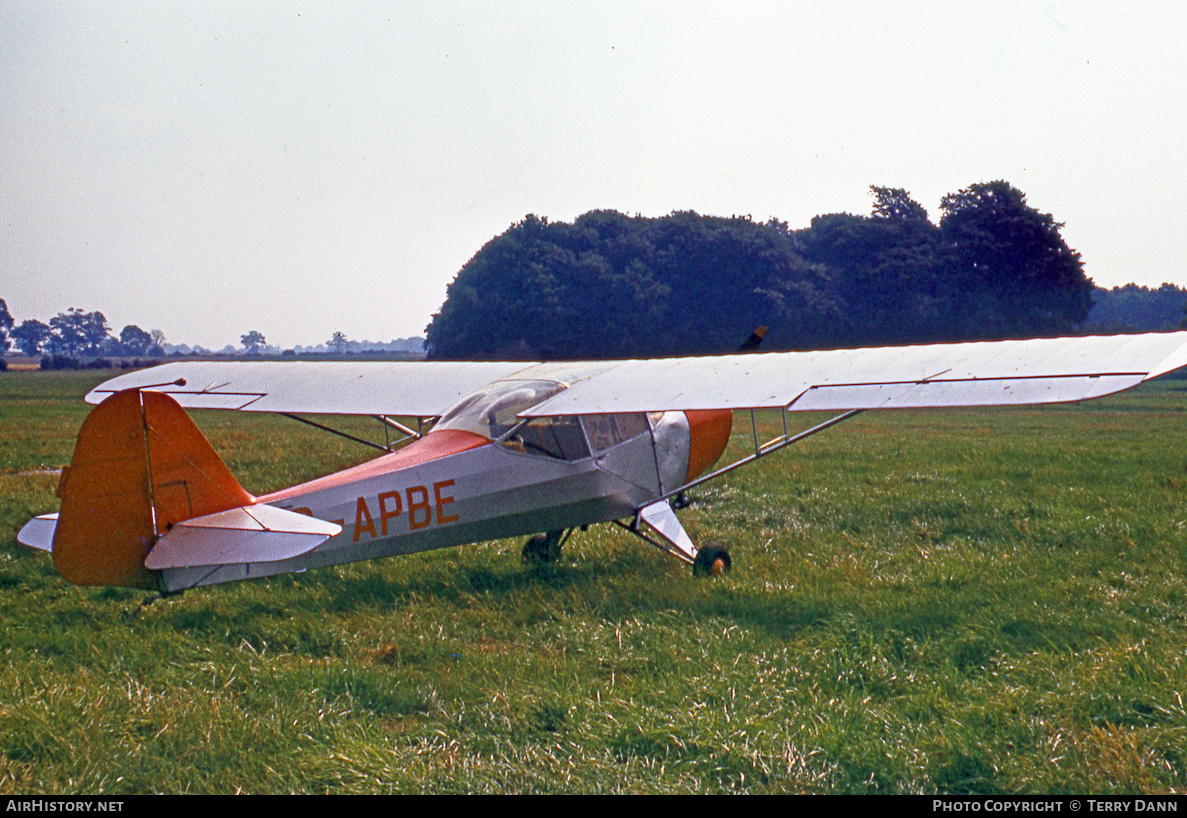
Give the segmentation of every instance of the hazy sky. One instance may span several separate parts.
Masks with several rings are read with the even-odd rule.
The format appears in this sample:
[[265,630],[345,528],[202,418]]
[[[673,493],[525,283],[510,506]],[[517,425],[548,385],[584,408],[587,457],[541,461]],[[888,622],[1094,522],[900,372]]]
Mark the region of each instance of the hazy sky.
[[0,293],[16,320],[47,319],[71,306],[104,312],[116,333],[127,323],[164,330],[169,341],[220,347],[256,328],[279,347],[324,342],[335,330],[372,341],[421,334],[459,269],[483,244],[529,213],[566,221],[595,208],[658,216],[677,210],[783,219],[798,228],[829,212],[869,213],[871,184],[907,188],[937,221],[940,196],[982,181],[1005,179],[1026,193],[1031,205],[1065,223],[1064,235],[1098,285],[1186,283],[1181,200],[1187,185],[1187,4],[1172,2],[647,2],[187,2],[0,2]]

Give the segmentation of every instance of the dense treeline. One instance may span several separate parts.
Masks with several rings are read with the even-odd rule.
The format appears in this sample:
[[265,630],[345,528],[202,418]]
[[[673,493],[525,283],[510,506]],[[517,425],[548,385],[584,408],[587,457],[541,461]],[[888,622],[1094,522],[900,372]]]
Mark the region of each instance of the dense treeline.
[[1094,305],[1085,324],[1085,330],[1096,332],[1140,332],[1176,329],[1185,325],[1187,305],[1187,290],[1165,282],[1161,287],[1154,289],[1134,284],[1130,284],[1110,289],[1095,288],[1093,295]]
[[760,224],[747,217],[717,218],[682,211],[663,218],[630,217],[613,211],[593,211],[568,224],[529,216],[484,246],[450,284],[446,300],[427,328],[426,349],[433,358],[512,357],[569,358],[730,352],[758,325],[771,327],[764,349],[782,349],[1044,335],[1072,331],[1086,320],[1093,291],[1078,255],[1066,246],[1052,217],[1027,206],[1023,193],[1001,181],[974,185],[942,199],[939,225],[902,189],[873,187],[875,204],[871,216],[837,214],[816,217],[809,228],[796,231],[776,219]]
[[627,356],[643,350],[654,353],[728,349],[739,344],[759,322],[779,327],[794,320],[801,336],[814,340],[827,338],[829,324],[841,315],[823,271],[801,258],[798,239],[782,224],[758,224],[742,218],[726,219],[681,212],[662,219],[631,218],[615,212],[591,212],[570,223],[552,223],[530,216],[485,246],[458,274],[439,313],[428,327],[426,346],[434,357],[476,357],[502,350],[554,358]]

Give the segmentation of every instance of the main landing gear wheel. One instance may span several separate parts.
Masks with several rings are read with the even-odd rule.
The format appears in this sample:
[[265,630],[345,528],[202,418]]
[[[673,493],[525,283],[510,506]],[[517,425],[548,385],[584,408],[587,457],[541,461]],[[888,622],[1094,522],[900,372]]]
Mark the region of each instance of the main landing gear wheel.
[[523,548],[522,557],[524,563],[538,566],[551,564],[560,557],[563,531],[558,530],[534,536],[527,540]]
[[732,564],[728,550],[722,545],[715,543],[708,543],[698,550],[693,566],[694,575],[701,576],[719,576],[730,572]]

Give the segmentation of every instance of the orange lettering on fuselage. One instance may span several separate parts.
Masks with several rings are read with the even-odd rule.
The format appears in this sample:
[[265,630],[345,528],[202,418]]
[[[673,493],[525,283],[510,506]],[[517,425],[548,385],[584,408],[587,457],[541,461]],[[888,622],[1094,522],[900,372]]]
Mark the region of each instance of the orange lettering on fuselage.
[[456,484],[454,480],[447,480],[438,482],[433,484],[436,503],[437,517],[438,524],[457,521],[460,518],[456,515],[445,515],[443,512],[443,507],[448,504],[454,502],[453,496],[443,496],[442,489]]
[[[422,529],[430,525],[432,518],[432,510],[428,500],[428,490],[423,486],[413,486],[406,490],[410,530]],[[418,500],[413,499],[414,492],[420,495]],[[423,516],[419,516],[418,512],[423,512]]]
[[[388,521],[399,516],[402,510],[401,505],[400,495],[398,491],[392,491],[379,494],[378,499],[380,512],[381,528],[383,535],[388,535]],[[394,509],[389,511],[386,506],[386,500],[394,500]]]
[[436,524],[452,523],[459,519],[458,514],[448,514],[445,507],[455,501],[454,495],[445,491],[456,484],[453,479],[432,483],[432,494],[426,486],[409,486],[403,493],[404,503],[400,491],[388,491],[378,494],[376,498],[378,509],[379,531],[376,530],[375,519],[365,497],[358,497],[356,501],[356,515],[352,540],[356,543],[365,532],[372,538],[389,535],[391,521],[396,519],[407,510],[409,529],[413,531],[426,528],[433,523],[434,508],[436,512]]
[[[369,532],[372,538],[377,536],[372,516],[363,497],[358,497],[356,505],[356,516],[352,540],[353,542],[357,542],[362,532],[365,531]],[[365,524],[362,522],[365,518]]]

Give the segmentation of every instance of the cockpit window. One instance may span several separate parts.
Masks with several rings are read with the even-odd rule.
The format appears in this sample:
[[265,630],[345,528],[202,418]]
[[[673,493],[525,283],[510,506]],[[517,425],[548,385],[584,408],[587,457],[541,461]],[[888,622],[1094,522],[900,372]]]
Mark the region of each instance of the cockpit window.
[[538,404],[566,388],[564,384],[551,381],[524,380],[520,381],[499,381],[459,401],[444,414],[434,427],[434,431],[445,429],[458,429],[473,432],[495,440],[501,437],[521,422],[518,413]]
[[590,453],[577,416],[531,418],[515,428],[498,443],[508,450],[529,454],[541,455],[568,461],[572,461],[587,458]]
[[600,414],[584,416],[584,422],[591,442],[595,450],[599,453],[648,431],[650,427],[645,413],[621,413],[619,414]]

